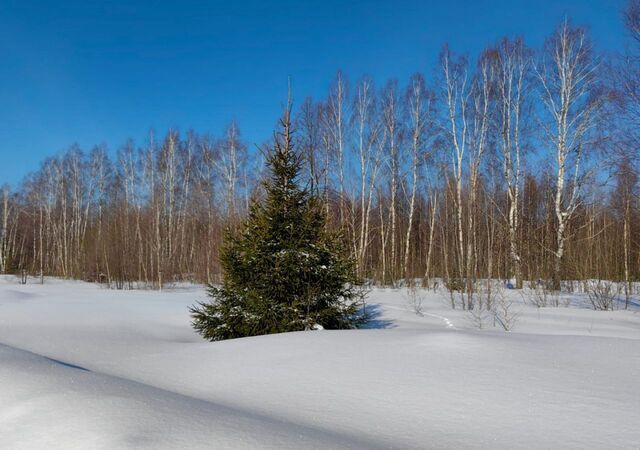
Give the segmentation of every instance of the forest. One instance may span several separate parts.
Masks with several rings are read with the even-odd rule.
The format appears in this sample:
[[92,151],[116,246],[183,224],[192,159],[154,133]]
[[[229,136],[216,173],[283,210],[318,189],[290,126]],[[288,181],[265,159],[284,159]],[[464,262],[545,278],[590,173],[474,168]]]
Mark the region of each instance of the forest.
[[[629,46],[619,54],[603,54],[591,40],[588,28],[575,25],[570,19],[561,20],[540,48],[532,48],[521,38],[504,37],[473,58],[443,45],[436,67],[405,80],[390,80],[381,84],[366,76],[352,80],[338,70],[323,99],[303,98],[304,93],[293,91],[294,101],[293,137],[296,151],[303,155],[305,188],[321,199],[332,229],[340,230],[361,278],[380,285],[396,285],[406,279],[422,279],[427,285],[443,279],[448,288],[472,292],[475,279],[509,279],[519,288],[528,282],[543,283],[556,290],[571,280],[604,279],[622,282],[629,293],[640,276],[638,172],[638,124],[640,120],[640,1],[631,1],[621,18],[619,32],[628,36]],[[150,132],[146,143],[126,142],[118,149],[72,147],[43,161],[39,170],[26,176],[20,186],[0,188],[0,273],[24,273],[34,277],[52,276],[101,282],[118,289],[153,288],[180,281],[220,283],[221,273],[218,256],[225,230],[233,230],[246,216],[250,204],[264,197],[260,182],[264,174],[265,149],[243,142],[240,124],[231,121],[221,134],[170,130],[163,137]]]

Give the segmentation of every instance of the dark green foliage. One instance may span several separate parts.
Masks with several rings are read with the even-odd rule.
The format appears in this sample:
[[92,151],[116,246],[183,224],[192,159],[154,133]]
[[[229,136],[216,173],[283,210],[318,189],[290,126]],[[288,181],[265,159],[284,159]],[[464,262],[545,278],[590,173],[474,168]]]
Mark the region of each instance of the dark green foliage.
[[328,329],[354,328],[362,318],[358,314],[364,294],[356,279],[354,261],[348,257],[339,236],[326,230],[326,218],[318,198],[312,195],[297,182],[302,160],[292,147],[289,114],[282,120],[283,132],[276,137],[274,149],[268,154],[267,162],[272,176],[263,184],[267,193],[265,203],[253,202],[248,219],[237,232],[227,232],[220,258],[224,274],[222,287],[209,287],[210,302],[199,304],[191,308],[194,328],[208,340],[217,340],[309,329],[319,326]]

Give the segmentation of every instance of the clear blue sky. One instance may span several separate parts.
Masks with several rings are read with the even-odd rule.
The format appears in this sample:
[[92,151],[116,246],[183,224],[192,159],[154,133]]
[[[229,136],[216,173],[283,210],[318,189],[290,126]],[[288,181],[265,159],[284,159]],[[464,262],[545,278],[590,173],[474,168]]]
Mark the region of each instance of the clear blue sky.
[[15,184],[27,173],[37,169],[43,158],[63,150],[75,142],[88,149],[93,144],[106,143],[112,152],[130,136],[142,144],[151,127],[161,134],[169,128],[219,133],[232,118],[237,120],[248,144],[260,143],[269,137],[286,95],[287,77],[291,76],[295,99],[299,103],[305,96],[323,97],[337,69],[342,69],[351,81],[366,73],[380,84],[393,76],[404,82],[416,70],[431,76],[440,46],[448,41],[455,50],[473,53],[504,35],[522,35],[531,45],[539,45],[565,14],[579,24],[589,25],[599,49],[613,51],[622,49],[625,37],[620,16],[625,0],[470,0],[304,1],[147,1],[135,0],[116,2],[88,0],[55,1],[1,0],[0,5],[0,182]]

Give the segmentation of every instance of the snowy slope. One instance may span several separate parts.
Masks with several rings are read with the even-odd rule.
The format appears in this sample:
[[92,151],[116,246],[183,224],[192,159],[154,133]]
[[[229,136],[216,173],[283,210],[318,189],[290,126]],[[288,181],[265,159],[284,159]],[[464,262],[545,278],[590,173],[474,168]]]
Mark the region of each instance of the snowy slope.
[[318,448],[640,448],[640,314],[636,311],[597,312],[576,308],[535,308],[518,304],[520,317],[513,333],[475,329],[465,313],[449,309],[444,295],[431,293],[425,296],[424,317],[412,313],[403,291],[377,290],[371,293],[368,308],[376,313],[375,329],[352,331],[320,331],[284,334],[214,343],[203,342],[190,328],[187,306],[205,295],[200,287],[184,287],[160,293],[148,291],[110,291],[87,283],[47,280],[45,284],[19,285],[13,277],[0,277],[0,448],[211,448],[224,449],[271,448],[287,449]]

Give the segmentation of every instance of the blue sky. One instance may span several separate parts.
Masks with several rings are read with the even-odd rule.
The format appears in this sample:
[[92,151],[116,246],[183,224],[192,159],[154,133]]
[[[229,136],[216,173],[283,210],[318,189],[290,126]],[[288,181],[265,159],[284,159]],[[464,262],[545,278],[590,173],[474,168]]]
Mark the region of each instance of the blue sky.
[[220,134],[229,120],[236,119],[248,144],[264,142],[270,135],[286,96],[288,76],[292,79],[294,99],[299,103],[307,96],[323,98],[338,68],[352,81],[367,73],[380,85],[390,77],[404,81],[417,70],[431,76],[441,46],[446,41],[458,52],[474,53],[504,35],[522,35],[530,45],[539,45],[566,14],[578,24],[588,25],[599,49],[607,51],[622,50],[625,38],[620,16],[625,0],[577,0],[533,1],[529,0],[365,1],[158,1],[53,1],[1,0],[0,13],[0,182],[15,184],[46,157],[60,152],[75,142],[87,149],[94,144],[105,144],[113,151],[130,137],[142,144],[151,128],[161,133],[170,128]]

